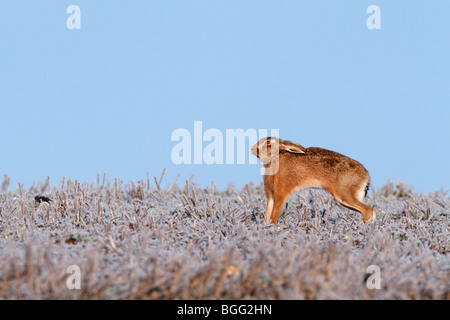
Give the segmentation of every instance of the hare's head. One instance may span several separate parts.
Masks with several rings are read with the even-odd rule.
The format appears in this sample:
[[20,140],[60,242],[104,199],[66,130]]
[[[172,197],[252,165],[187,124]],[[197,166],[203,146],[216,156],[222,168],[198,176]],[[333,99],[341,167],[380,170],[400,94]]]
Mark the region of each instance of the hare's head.
[[291,141],[283,140],[273,137],[269,137],[260,139],[251,149],[252,153],[259,158],[261,162],[266,163],[270,162],[273,158],[278,156],[280,152],[288,152],[293,153],[304,154],[306,150],[302,146]]
[[274,156],[278,155],[279,145],[279,143],[280,139],[271,137],[267,137],[259,140],[251,149],[252,153],[256,156],[264,163],[266,163],[270,161]]

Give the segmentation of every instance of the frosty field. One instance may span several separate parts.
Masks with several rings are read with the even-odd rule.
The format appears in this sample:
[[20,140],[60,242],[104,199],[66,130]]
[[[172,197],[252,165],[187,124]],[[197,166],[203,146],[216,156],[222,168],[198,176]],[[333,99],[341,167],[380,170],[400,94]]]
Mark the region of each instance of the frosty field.
[[[366,201],[377,209],[376,223],[364,226],[361,214],[342,207],[326,192],[315,190],[302,192],[289,197],[287,209],[276,226],[265,225],[262,220],[266,201],[262,185],[250,183],[240,190],[231,185],[223,191],[213,185],[203,189],[194,180],[175,183],[164,181],[163,176],[125,184],[119,179],[108,180],[100,176],[93,182],[80,182],[67,179],[51,185],[49,180],[36,183],[26,190],[21,187],[11,190],[6,175],[0,193],[0,299],[450,299],[450,284],[449,229],[450,199],[445,189],[428,194],[415,193],[402,183],[388,183],[375,192],[371,190]],[[380,289],[370,288],[372,276],[370,266],[379,268]],[[71,265],[79,268],[79,289],[70,289],[73,279]]]

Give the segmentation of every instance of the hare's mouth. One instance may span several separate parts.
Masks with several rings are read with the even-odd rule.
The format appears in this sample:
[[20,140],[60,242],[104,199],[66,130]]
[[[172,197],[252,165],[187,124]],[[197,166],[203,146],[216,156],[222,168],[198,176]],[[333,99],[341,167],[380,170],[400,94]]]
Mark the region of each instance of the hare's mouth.
[[252,154],[258,157],[259,157],[259,154],[257,146],[256,145],[252,147],[251,150]]

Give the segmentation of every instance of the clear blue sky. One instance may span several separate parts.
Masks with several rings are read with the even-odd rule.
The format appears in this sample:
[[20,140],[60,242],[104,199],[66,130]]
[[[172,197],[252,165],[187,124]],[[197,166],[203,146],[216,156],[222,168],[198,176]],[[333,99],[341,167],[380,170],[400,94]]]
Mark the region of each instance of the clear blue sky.
[[[222,189],[232,180],[238,188],[249,181],[260,182],[259,165],[174,165],[170,153],[176,142],[171,141],[171,133],[179,127],[193,132],[194,120],[202,121],[203,129],[216,128],[225,134],[225,129],[279,129],[281,138],[295,141],[305,146],[316,146],[334,150],[359,160],[370,171],[374,186],[379,187],[387,181],[401,179],[418,190],[433,191],[450,185],[450,1],[317,1],[216,0],[164,1],[143,0],[125,1],[3,1],[0,5],[0,120],[1,131],[0,174],[9,173],[13,189],[22,181],[27,189],[33,182],[51,176],[53,186],[63,177],[94,182],[98,173],[106,172],[111,178],[120,177],[127,183],[132,180],[146,179],[147,172],[158,177],[165,166],[168,170],[162,186],[172,182],[180,172],[180,184],[193,173],[205,187],[213,180]],[[366,8],[374,3],[381,8],[381,30],[368,30]],[[73,3],[81,8],[81,30],[68,30],[66,9]]]

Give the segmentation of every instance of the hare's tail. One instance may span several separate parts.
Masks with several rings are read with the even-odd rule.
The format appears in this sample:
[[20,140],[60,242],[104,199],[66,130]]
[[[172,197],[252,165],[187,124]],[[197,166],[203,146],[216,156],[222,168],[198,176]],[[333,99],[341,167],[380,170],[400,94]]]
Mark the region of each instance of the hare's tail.
[[[371,186],[371,184],[370,179],[369,179],[365,187],[364,192],[364,198],[367,196],[369,189]],[[373,187],[372,185],[372,189],[373,191]]]

